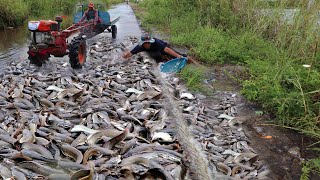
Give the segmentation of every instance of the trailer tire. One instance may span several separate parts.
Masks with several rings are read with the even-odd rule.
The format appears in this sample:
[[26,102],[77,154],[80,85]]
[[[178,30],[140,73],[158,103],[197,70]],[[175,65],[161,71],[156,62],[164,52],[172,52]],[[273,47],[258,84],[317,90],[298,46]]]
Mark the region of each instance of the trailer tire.
[[72,68],[77,69],[81,68],[86,61],[86,43],[85,39],[80,36],[76,36],[71,42],[68,47],[69,51],[69,61]]
[[112,38],[115,39],[117,35],[117,26],[116,25],[112,25],[111,28],[112,34]]

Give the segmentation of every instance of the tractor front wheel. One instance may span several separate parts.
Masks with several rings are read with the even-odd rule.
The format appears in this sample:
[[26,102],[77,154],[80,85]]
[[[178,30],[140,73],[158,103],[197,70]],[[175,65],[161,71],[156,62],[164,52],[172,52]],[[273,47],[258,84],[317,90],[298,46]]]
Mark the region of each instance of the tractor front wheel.
[[44,62],[49,59],[50,55],[49,54],[43,55],[35,54],[33,55],[29,54],[28,58],[30,61],[30,63],[35,65],[39,67],[41,67]]
[[83,67],[82,66],[86,61],[86,43],[85,39],[80,36],[78,36],[73,39],[69,45],[69,60],[71,67],[75,69],[79,68]]
[[115,39],[117,35],[117,26],[116,25],[112,25],[111,28],[112,34],[112,38]]

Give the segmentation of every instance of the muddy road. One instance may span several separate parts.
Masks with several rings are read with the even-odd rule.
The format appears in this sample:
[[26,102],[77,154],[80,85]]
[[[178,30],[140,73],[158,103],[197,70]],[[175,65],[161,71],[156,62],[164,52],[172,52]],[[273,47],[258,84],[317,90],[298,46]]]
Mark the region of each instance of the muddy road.
[[[262,126],[267,116],[260,116],[259,109],[249,104],[239,95],[237,86],[233,89],[230,82],[227,87],[222,82],[228,80],[219,68],[211,69],[208,78],[210,93],[202,94],[190,92],[175,74],[161,74],[157,64],[145,54],[136,55],[129,61],[124,61],[120,58],[124,45],[129,49],[135,45],[141,32],[138,22],[130,6],[124,3],[112,7],[110,11],[111,18],[121,17],[118,25],[118,38],[112,41],[110,33],[102,33],[88,41],[88,60],[82,69],[73,70],[68,63],[68,58],[52,58],[40,68],[29,64],[26,55],[27,39],[24,32],[18,40],[8,38],[3,40],[4,45],[0,55],[1,59],[0,125],[0,162],[2,179],[17,176],[31,178],[49,176],[47,170],[51,168],[53,178],[65,178],[132,179],[184,179],[299,179],[301,162],[307,155],[304,150],[306,144],[301,143],[301,136],[288,132],[282,131],[271,126]],[[234,71],[233,67],[227,67],[227,71]],[[9,33],[19,33],[14,30],[9,30]]]

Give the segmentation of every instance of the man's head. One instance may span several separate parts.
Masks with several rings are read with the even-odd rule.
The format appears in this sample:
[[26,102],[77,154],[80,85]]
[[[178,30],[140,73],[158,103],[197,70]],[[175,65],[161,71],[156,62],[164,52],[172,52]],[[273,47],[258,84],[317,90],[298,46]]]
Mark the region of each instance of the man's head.
[[94,8],[94,4],[93,3],[89,3],[88,5],[88,9],[91,10],[95,9]]
[[155,41],[155,39],[154,39],[147,33],[143,34],[141,37],[140,42],[139,44],[144,47],[144,48],[149,49],[151,45],[151,43],[154,43]]

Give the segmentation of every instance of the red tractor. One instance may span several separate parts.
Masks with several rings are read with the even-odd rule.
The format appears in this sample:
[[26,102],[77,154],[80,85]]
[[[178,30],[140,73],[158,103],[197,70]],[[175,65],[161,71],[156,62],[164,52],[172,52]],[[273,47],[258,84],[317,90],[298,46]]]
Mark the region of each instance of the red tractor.
[[[31,32],[31,43],[29,47],[28,53],[30,62],[35,65],[40,66],[52,55],[56,57],[62,57],[69,54],[69,61],[72,68],[81,68],[86,60],[86,38],[91,37],[102,32],[106,29],[110,32],[112,32],[112,37],[116,38],[117,29],[114,23],[119,20],[119,17],[112,22],[110,22],[110,17],[108,12],[99,12],[99,16],[103,21],[99,24],[95,25],[93,21],[87,21],[79,22],[79,17],[82,17],[83,14],[83,5],[81,5],[82,9],[82,12],[77,13],[74,17],[74,24],[65,30],[61,30],[61,23],[63,19],[61,16],[57,16],[54,21],[49,20],[31,21],[28,24],[29,29]],[[69,44],[68,42],[68,38],[71,36],[75,36]]]

